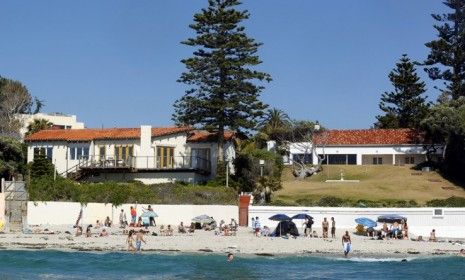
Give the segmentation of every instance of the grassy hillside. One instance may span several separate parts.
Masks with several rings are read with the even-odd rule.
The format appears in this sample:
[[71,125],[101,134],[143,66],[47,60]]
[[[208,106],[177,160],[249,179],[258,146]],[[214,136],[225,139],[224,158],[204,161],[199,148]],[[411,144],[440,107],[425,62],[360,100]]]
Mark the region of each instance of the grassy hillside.
[[[322,172],[309,178],[302,180],[297,179],[292,175],[290,167],[284,170],[282,179],[284,188],[274,195],[274,200],[280,202],[284,203],[305,205],[326,196],[331,196],[343,199],[348,199],[353,201],[364,200],[376,201],[385,200],[403,200],[407,201],[412,200],[421,205],[430,200],[435,199],[444,199],[452,196],[465,197],[465,190],[459,186],[454,185],[435,172],[421,172],[411,169],[411,166],[360,166],[333,165],[329,166],[325,166]],[[360,180],[360,183],[325,183],[325,180],[330,179],[338,180],[342,171],[344,174],[344,179],[349,180],[351,179]]]

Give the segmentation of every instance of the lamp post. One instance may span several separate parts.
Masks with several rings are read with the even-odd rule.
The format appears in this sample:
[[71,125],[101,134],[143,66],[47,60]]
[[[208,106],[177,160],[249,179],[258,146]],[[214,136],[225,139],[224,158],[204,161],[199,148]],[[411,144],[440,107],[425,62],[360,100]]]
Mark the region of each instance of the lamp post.
[[261,160],[260,158],[259,162],[260,170],[260,176],[263,177],[264,168],[265,162],[265,160]]

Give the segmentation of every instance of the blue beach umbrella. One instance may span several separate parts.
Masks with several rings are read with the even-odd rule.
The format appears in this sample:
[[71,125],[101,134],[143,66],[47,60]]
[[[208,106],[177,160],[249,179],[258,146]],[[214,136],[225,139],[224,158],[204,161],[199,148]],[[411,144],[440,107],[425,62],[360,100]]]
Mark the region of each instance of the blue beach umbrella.
[[303,213],[295,215],[291,218],[294,219],[306,219],[313,220],[313,217],[307,214]]
[[360,218],[355,219],[355,222],[369,228],[372,227],[376,227],[378,223],[368,218],[362,217]]
[[283,221],[290,220],[292,219],[288,216],[284,214],[276,214],[272,216],[268,219],[270,220],[277,221]]
[[389,214],[387,215],[383,215],[378,217],[377,221],[380,222],[392,223],[396,222],[401,223],[402,220],[407,221],[407,218],[399,215],[397,214]]

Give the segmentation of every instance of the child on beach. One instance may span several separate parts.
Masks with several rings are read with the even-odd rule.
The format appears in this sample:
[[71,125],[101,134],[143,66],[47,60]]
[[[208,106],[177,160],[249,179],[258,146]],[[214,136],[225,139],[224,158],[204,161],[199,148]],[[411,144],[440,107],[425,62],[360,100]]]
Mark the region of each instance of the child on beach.
[[145,232],[141,229],[136,235],[136,252],[141,252],[141,245],[143,241],[145,245],[146,243],[146,242],[144,238],[144,234]]

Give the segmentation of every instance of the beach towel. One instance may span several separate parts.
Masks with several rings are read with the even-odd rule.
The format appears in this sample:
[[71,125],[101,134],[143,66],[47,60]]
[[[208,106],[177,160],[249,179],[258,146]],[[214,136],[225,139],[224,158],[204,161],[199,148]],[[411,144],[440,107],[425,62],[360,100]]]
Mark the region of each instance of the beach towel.
[[347,242],[345,242],[343,246],[344,250],[344,252],[349,253],[351,250],[351,243]]

